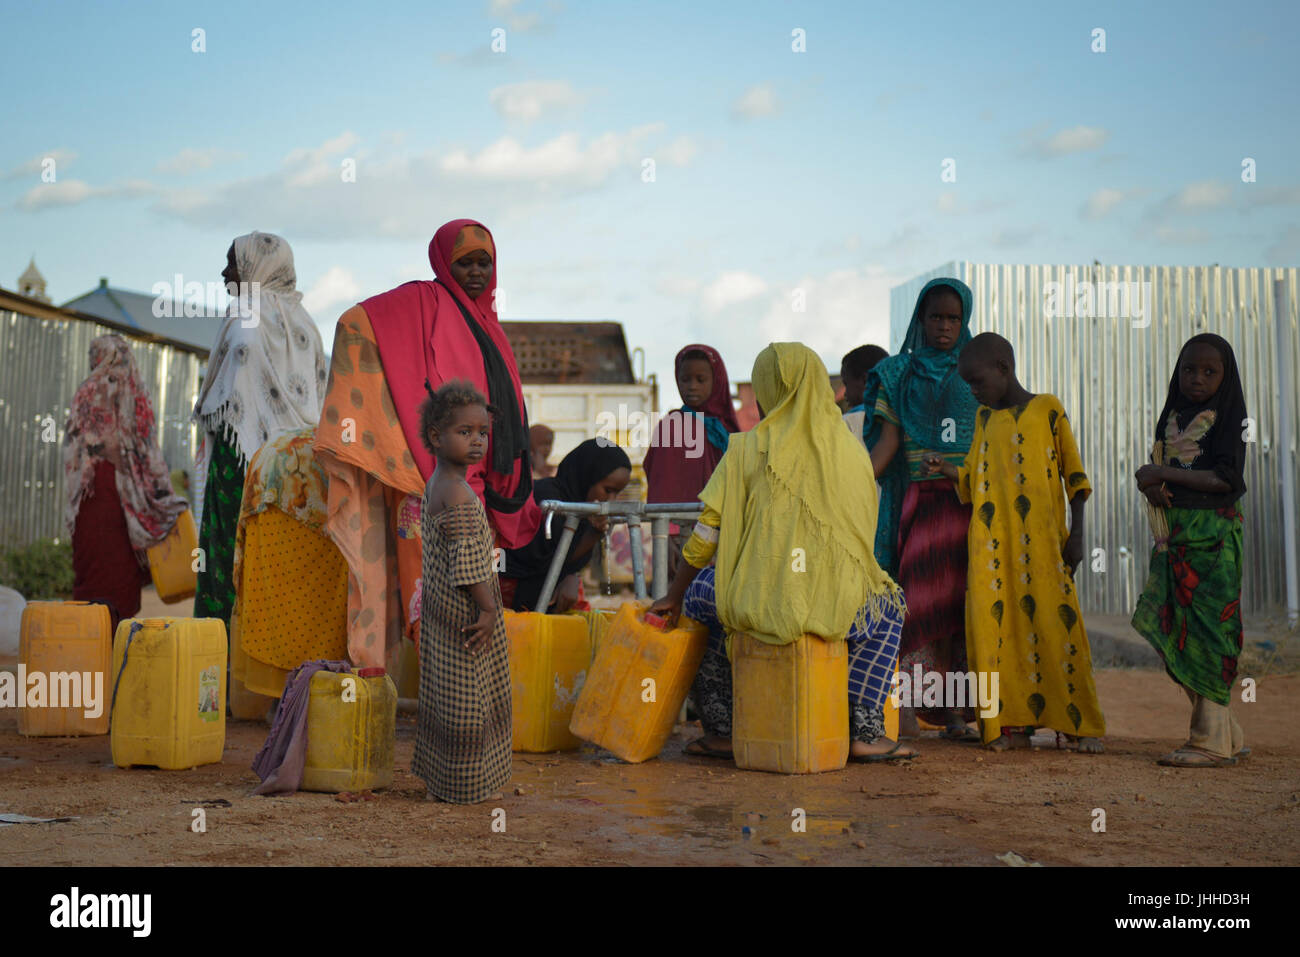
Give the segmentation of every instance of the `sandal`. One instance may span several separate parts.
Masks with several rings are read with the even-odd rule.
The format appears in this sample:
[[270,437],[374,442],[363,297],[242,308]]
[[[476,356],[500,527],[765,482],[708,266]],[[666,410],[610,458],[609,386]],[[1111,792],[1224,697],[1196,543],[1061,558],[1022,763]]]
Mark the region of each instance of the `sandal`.
[[895,743],[893,748],[886,752],[861,755],[850,754],[847,759],[849,763],[877,763],[910,760],[917,756],[918,752],[914,750],[903,752],[899,750],[902,746],[902,741]]
[[1180,748],[1158,759],[1158,764],[1166,766],[1185,768],[1220,767],[1234,766],[1237,762],[1237,757],[1220,757],[1201,750],[1186,748]]
[[734,752],[730,750],[725,751],[707,746],[702,743],[702,738],[696,738],[683,747],[683,755],[702,757],[734,760]]

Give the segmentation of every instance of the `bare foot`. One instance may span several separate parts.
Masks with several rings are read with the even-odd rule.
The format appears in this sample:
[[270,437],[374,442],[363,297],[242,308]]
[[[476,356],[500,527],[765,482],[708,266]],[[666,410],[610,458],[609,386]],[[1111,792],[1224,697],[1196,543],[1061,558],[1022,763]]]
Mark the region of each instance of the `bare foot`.
[[1075,749],[1077,753],[1098,754],[1104,753],[1104,748],[1101,739],[1093,737],[1080,737],[1074,739],[1076,745]]
[[1030,736],[1022,732],[1016,732],[1011,734],[1004,734],[985,745],[987,749],[997,752],[1003,752],[1015,749],[1027,749],[1031,747]]

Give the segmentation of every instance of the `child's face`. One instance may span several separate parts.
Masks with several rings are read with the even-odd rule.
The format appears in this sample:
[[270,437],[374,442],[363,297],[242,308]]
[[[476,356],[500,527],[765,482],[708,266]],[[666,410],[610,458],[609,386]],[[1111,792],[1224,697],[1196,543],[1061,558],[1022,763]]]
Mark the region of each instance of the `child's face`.
[[531,449],[532,460],[539,464],[546,463],[549,459],[552,453],[553,447],[553,438],[549,439],[539,439],[532,444]]
[[438,458],[457,465],[472,465],[481,461],[486,454],[491,432],[491,417],[483,405],[467,405],[455,409],[445,429],[431,429],[430,442]]
[[933,348],[943,351],[950,351],[956,344],[962,322],[962,311],[961,300],[955,292],[945,288],[944,290],[927,296],[922,321],[926,344]]
[[710,362],[702,359],[688,359],[682,363],[677,373],[677,382],[682,401],[694,410],[704,406],[712,392],[713,378]]
[[475,299],[485,291],[492,276],[494,265],[491,255],[485,250],[476,250],[451,263],[450,268],[453,278],[471,298]]
[[844,388],[844,398],[852,407],[861,404],[863,400],[867,376],[865,372],[857,376],[852,375],[842,364],[840,375]]
[[602,502],[612,499],[622,492],[630,480],[631,474],[629,469],[625,467],[620,467],[607,475],[590,488],[587,494],[587,501],[592,502]]
[[1004,363],[974,360],[969,362],[963,361],[959,364],[959,373],[969,386],[975,398],[980,404],[991,407],[997,407],[1002,401],[1009,388],[1011,378],[1009,370],[1004,368]]
[[1196,403],[1204,402],[1213,397],[1221,386],[1224,375],[1223,361],[1217,349],[1206,343],[1197,343],[1184,350],[1179,369],[1179,387],[1182,394],[1189,400]]

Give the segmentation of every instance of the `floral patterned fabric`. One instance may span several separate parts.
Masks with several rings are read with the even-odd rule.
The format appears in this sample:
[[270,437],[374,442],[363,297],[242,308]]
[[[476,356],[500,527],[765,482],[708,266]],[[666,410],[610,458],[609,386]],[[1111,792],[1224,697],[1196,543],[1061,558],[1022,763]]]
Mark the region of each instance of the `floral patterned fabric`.
[[1235,505],[1216,509],[1168,508],[1169,537],[1164,548],[1153,549],[1148,579],[1131,622],[1160,654],[1171,677],[1184,687],[1219,705],[1227,706],[1237,673],[1238,656],[1243,643],[1240,607],[1243,514]]
[[96,465],[103,460],[114,466],[116,487],[126,522],[127,533],[140,561],[145,564],[144,550],[164,540],[189,504],[172,490],[169,471],[154,436],[155,418],[152,405],[127,342],[119,335],[104,335],[93,340],[90,347],[90,374],[77,390],[65,428],[64,449],[65,486],[69,496],[65,504],[65,524],[70,537],[76,529],[78,510],[94,489]]

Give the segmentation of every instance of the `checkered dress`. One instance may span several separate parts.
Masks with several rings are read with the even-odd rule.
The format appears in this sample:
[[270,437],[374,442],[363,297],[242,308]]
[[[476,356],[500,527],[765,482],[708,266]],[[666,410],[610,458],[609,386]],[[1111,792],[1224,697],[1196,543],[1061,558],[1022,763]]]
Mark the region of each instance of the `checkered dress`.
[[475,623],[480,609],[464,587],[488,580],[500,603],[499,587],[493,565],[494,536],[479,500],[431,514],[426,497],[422,511],[423,558],[419,706],[413,773],[423,779],[433,795],[451,803],[477,803],[500,791],[512,774],[512,715],[507,636],[500,612],[489,647],[477,656],[462,648],[462,629]]

